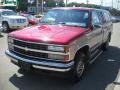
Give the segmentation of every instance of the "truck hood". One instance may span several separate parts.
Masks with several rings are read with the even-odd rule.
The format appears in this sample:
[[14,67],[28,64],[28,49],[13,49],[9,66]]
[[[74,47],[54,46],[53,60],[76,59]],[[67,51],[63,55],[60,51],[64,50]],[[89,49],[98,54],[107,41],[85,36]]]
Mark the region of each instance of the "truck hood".
[[69,44],[69,43],[82,35],[83,35],[86,30],[84,28],[71,26],[57,25],[40,25],[36,26],[33,26],[25,28],[21,30],[15,31],[10,33],[9,36],[11,36],[11,37],[23,40],[35,42],[45,43],[58,44],[65,45]]
[[11,15],[9,16],[3,16],[3,17],[11,19],[27,19],[25,17],[17,15]]

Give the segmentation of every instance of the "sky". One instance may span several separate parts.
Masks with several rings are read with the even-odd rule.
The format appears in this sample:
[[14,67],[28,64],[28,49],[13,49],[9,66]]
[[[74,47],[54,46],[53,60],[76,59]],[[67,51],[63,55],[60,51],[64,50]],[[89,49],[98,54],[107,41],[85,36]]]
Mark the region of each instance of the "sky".
[[[112,0],[103,0],[103,5],[104,6],[112,6]],[[101,2],[102,0],[89,0],[90,5],[91,4],[94,4],[101,5]],[[68,2],[73,2],[86,3],[86,0],[68,0]],[[113,0],[113,7],[116,8],[117,8],[117,0]],[[120,4],[119,5],[120,7]]]

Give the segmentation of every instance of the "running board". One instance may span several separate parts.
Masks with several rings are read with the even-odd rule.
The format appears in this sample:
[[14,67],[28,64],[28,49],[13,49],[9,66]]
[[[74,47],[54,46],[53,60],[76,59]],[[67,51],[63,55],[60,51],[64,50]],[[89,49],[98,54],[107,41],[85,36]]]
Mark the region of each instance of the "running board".
[[89,63],[91,64],[101,55],[103,51],[100,51]]
[[91,58],[92,60],[94,56],[95,57],[98,53],[99,55],[100,50],[98,49],[92,53],[91,54]]

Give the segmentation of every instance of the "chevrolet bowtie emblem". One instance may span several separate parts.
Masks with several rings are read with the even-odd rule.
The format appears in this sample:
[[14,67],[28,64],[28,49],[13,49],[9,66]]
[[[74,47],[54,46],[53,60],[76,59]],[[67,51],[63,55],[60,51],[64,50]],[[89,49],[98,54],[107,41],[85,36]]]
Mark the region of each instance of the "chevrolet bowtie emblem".
[[28,49],[29,48],[25,47],[25,51],[28,51]]

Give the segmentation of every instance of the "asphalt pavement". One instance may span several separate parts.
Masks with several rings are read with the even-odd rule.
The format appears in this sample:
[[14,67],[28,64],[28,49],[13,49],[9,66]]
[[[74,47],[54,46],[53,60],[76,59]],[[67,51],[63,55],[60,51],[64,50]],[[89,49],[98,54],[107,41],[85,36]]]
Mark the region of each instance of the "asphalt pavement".
[[14,65],[10,62],[9,58],[7,58],[5,54],[5,50],[7,49],[7,33],[2,33],[2,36],[0,36],[0,90],[120,90],[120,23],[116,23],[118,24],[114,24],[114,28],[112,38],[108,51],[102,53],[96,61],[91,65],[89,67],[85,73],[82,79],[78,83],[74,83],[70,80],[67,79],[69,78],[66,78],[54,76],[49,75],[51,73],[48,73],[48,75],[45,75],[38,73],[34,72],[28,73],[21,73],[18,67]]

